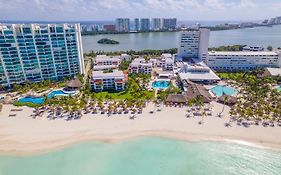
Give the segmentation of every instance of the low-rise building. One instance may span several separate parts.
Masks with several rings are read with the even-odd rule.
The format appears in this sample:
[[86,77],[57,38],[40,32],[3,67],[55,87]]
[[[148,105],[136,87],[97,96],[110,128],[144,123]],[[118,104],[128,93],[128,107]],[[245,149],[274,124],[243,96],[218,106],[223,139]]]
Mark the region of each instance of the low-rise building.
[[118,67],[118,65],[95,65],[93,68],[94,71],[100,71],[111,70],[119,68]]
[[173,58],[171,54],[165,53],[167,54],[162,54],[160,59],[159,62],[159,66],[162,67],[163,70],[166,71],[173,71],[174,63],[174,62]]
[[266,68],[264,72],[264,76],[281,76],[281,68]]
[[185,80],[194,82],[205,83],[213,83],[219,81],[220,79],[209,67],[202,62],[196,62],[191,63],[183,62],[178,62],[177,64],[178,70],[178,74],[182,81]]
[[143,58],[136,58],[136,60],[135,58],[131,64],[130,63],[129,69],[129,73],[139,73],[150,74],[152,73],[152,69],[153,67],[152,62],[148,62]]
[[264,51],[264,48],[260,46],[253,46],[249,45],[244,47],[243,46],[243,51]]
[[131,56],[127,54],[121,54],[120,59],[123,61],[131,61]]
[[118,65],[122,62],[121,61],[119,56],[109,57],[111,56],[101,55],[97,55],[97,56],[94,61],[94,64],[97,65],[113,65],[120,66]]
[[125,88],[125,75],[122,71],[114,70],[113,72],[105,73],[101,71],[94,71],[93,70],[90,84],[91,83],[92,90],[98,92],[106,90],[109,91],[123,91]]
[[254,69],[258,68],[273,67],[279,67],[280,65],[280,57],[277,52],[269,51],[245,52],[246,51],[237,52],[233,51],[229,52],[217,52],[211,51],[213,52],[209,52],[209,56],[206,62],[209,67],[214,70],[223,71],[245,71]]
[[199,84],[197,84],[187,80],[183,80],[184,91],[186,96],[188,100],[191,100],[199,96],[205,104],[206,103],[210,103],[213,99],[212,95],[211,95],[207,89],[203,86]]

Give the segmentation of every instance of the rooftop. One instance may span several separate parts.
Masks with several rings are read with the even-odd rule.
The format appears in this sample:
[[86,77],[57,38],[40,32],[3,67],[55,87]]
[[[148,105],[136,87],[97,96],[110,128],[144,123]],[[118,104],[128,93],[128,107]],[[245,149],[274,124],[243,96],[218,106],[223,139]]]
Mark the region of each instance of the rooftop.
[[212,97],[210,93],[209,94],[208,90],[201,85],[194,83],[188,81],[188,80],[184,83],[185,85],[185,87],[187,87],[186,95],[188,99],[192,99],[197,97],[195,96],[201,96],[203,98],[203,102],[208,103],[212,101]]
[[77,78],[75,78],[71,80],[67,83],[67,87],[76,88],[81,88],[83,85],[80,80],[76,77]]
[[261,55],[266,56],[272,56],[270,55],[278,56],[278,54],[276,52],[272,51],[256,51],[258,52],[250,51],[226,51],[228,52],[224,51],[211,51],[210,53],[209,51],[209,56],[216,56],[214,55],[223,56],[225,55],[230,56],[234,55],[241,56],[257,56]]
[[221,79],[212,71],[208,71],[210,72],[191,72],[179,73],[180,78],[183,80],[200,81],[205,81],[203,80],[211,81],[209,80],[217,81]]
[[172,54],[168,53],[164,53],[160,56],[167,58],[172,58]]
[[166,102],[171,103],[187,103],[187,97],[186,99],[185,95],[181,94],[169,94],[166,99]]
[[123,72],[122,71],[114,70],[113,72],[105,73],[102,71],[93,71],[92,74],[92,78],[95,79],[99,79],[114,78],[125,78],[125,76]]
[[270,74],[272,76],[281,76],[281,68],[266,68],[266,69]]
[[138,58],[134,59],[132,63],[129,65],[134,66],[140,66],[138,65],[147,66],[152,66],[152,62],[151,61],[147,62],[146,62],[144,58]]
[[101,55],[97,55],[97,57],[95,59],[96,62],[111,61],[120,61],[120,57],[118,56],[111,56]]
[[109,69],[113,69],[119,67],[116,65],[95,65],[93,69],[94,70],[102,70]]

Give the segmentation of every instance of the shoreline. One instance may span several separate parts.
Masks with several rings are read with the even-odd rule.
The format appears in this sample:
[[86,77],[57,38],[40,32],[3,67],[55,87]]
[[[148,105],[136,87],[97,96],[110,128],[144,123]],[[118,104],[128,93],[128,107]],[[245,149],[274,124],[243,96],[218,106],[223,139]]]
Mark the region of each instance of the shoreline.
[[[44,117],[36,119],[28,117],[32,112],[32,108],[22,107],[23,111],[17,113],[17,117],[7,117],[11,108],[15,107],[5,105],[4,109],[0,114],[0,155],[17,156],[25,156],[42,154],[59,150],[73,145],[91,142],[99,142],[116,144],[143,137],[158,137],[193,142],[199,142],[210,141],[232,143],[259,148],[277,150],[281,150],[281,127],[272,127],[252,126],[249,128],[244,128],[233,123],[233,126],[228,128],[223,125],[228,121],[228,112],[229,108],[227,107],[224,114],[226,116],[222,118],[212,116],[204,118],[204,124],[200,125],[198,123],[202,118],[185,118],[185,108],[176,108],[164,107],[163,111],[153,114],[149,114],[149,106],[144,110],[143,114],[137,116],[136,120],[130,120],[128,115],[125,114],[107,117],[106,115],[95,114],[87,114],[80,120],[75,121],[53,120],[49,120]],[[214,103],[214,114],[221,110],[222,105]]]
[[[100,142],[106,144],[118,144],[132,140],[144,138],[149,137],[153,137],[167,139],[182,141],[187,142],[206,142],[231,143],[254,148],[259,149],[264,149],[276,151],[281,151],[281,143],[265,142],[261,140],[252,140],[248,138],[241,138],[229,137],[221,135],[220,136],[202,135],[195,135],[192,133],[189,134],[170,131],[145,131],[147,132],[131,133],[118,133],[114,135],[108,136],[102,135],[104,136],[88,136],[80,137],[80,140],[75,139],[67,138],[60,143],[54,144],[47,142],[40,142],[41,147],[39,150],[33,147],[31,151],[23,150],[4,150],[0,149],[0,156],[16,156],[20,157],[25,156],[30,156],[39,155],[59,151],[66,148],[81,144]],[[42,144],[46,146],[43,149]]]

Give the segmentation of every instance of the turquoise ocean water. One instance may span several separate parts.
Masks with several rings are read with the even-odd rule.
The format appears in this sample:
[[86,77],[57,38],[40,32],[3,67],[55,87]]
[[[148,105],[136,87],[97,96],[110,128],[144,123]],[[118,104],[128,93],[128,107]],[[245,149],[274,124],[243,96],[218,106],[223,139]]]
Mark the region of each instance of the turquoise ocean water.
[[160,138],[149,137],[147,138],[140,138],[117,144],[111,144],[92,142],[94,143],[87,143],[71,146],[61,150],[44,154],[24,157],[6,156],[0,156],[0,175],[98,175],[195,175],[199,174],[218,175],[262,175],[281,175],[281,152],[265,149],[261,149],[229,143],[211,142],[186,142]]

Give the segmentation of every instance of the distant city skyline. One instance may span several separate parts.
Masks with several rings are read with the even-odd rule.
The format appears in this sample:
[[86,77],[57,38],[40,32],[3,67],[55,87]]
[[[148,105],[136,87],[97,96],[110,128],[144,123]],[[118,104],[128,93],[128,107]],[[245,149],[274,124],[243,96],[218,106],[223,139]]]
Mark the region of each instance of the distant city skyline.
[[232,21],[261,20],[277,16],[281,16],[281,2],[277,0],[205,0],[47,0],[9,0],[11,1],[0,0],[0,20],[3,21],[89,21],[112,20],[117,17],[138,18],[161,18],[174,17],[181,21],[185,20],[228,21]]

